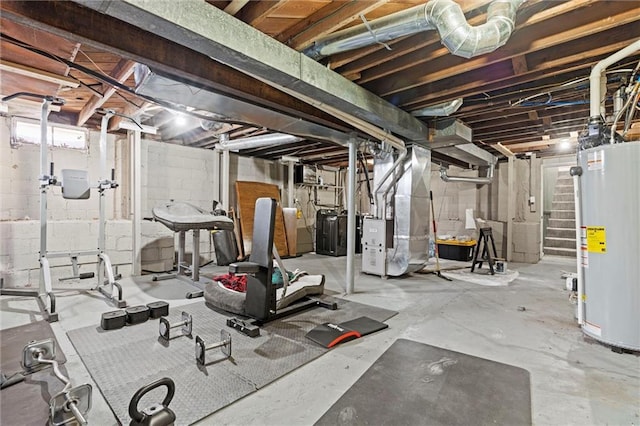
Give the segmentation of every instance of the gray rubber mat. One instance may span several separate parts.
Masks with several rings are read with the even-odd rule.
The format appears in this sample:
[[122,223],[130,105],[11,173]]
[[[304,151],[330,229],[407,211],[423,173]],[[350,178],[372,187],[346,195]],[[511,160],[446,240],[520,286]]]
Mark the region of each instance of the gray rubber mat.
[[404,339],[398,339],[319,420],[315,425],[520,425],[532,424],[529,372],[524,369]]
[[[144,275],[140,277],[134,277],[133,280],[140,289],[148,295],[155,298],[166,301],[171,300],[178,300],[185,299],[187,292],[191,292],[201,290],[196,285],[191,283],[189,277],[183,276],[172,278],[164,279],[157,281],[153,281],[153,275]],[[166,274],[156,274],[163,277]]]
[[[258,338],[250,338],[226,326],[227,316],[208,308],[203,301],[172,309],[168,318],[172,323],[179,321],[181,310],[190,313],[194,319],[192,337],[181,336],[180,327],[170,330],[176,337],[167,342],[158,337],[158,319],[116,330],[104,331],[99,326],[99,317],[96,318],[96,326],[71,331],[67,333],[77,351],[117,418],[124,424],[129,424],[128,408],[130,397],[141,387],[163,377],[169,377],[176,383],[176,394],[169,407],[177,414],[177,424],[191,424],[258,389],[327,352],[327,350],[305,338],[306,332],[323,322],[348,320],[364,315],[383,321],[393,316],[396,312],[339,299],[330,299],[338,302],[339,308],[336,312],[317,307],[264,325]],[[232,357],[228,360],[218,349],[206,352],[207,364],[200,367],[195,360],[195,338],[198,334],[206,343],[220,341],[220,329],[230,331],[232,338]],[[162,400],[164,388],[159,388],[157,392],[151,392],[140,402],[139,407],[144,408]]]
[[[42,425],[47,423],[49,415],[49,399],[63,389],[64,384],[54,376],[50,367],[24,377],[24,381],[15,384],[2,390],[0,396],[0,425]],[[0,331],[0,371],[8,377],[22,370],[21,364],[23,348],[31,341],[38,341],[50,338],[55,339],[53,331],[47,321],[39,321],[33,323]],[[56,360],[61,364],[67,361],[56,340]],[[63,374],[67,374],[65,368],[61,365],[60,369]]]

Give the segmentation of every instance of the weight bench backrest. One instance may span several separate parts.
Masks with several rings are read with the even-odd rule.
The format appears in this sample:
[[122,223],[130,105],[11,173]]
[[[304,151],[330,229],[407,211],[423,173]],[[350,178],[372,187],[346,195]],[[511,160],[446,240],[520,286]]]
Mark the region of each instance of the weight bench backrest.
[[249,261],[257,264],[265,268],[271,269],[273,260],[273,247],[275,227],[276,200],[269,198],[258,198],[256,202],[254,218],[252,243]]

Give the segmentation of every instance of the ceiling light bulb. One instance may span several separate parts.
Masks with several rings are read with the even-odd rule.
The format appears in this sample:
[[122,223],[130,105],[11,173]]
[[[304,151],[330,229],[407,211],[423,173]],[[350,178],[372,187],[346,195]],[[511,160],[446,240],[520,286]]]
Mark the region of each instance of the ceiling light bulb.
[[175,118],[175,124],[181,126],[182,126],[186,125],[187,121],[186,117],[182,114],[178,114]]

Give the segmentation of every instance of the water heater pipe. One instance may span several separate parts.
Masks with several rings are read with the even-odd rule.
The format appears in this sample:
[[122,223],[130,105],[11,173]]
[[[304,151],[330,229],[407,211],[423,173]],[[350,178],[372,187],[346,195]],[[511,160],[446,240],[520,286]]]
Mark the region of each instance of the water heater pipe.
[[581,207],[581,201],[580,182],[579,178],[582,174],[582,168],[578,166],[570,168],[570,174],[573,178],[574,192],[575,218],[576,232],[576,245],[577,279],[578,307],[577,318],[580,326],[584,325],[584,305],[583,301],[584,295],[584,274],[582,264],[582,240]]
[[590,118],[598,118],[604,115],[601,110],[602,93],[601,82],[602,78],[604,78],[604,73],[607,67],[631,55],[640,49],[640,38],[633,43],[596,64],[593,68],[590,74]]

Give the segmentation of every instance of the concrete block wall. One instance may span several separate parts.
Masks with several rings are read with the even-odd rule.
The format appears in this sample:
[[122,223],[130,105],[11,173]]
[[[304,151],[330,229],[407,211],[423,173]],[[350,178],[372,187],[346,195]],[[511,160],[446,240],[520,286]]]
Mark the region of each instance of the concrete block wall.
[[[542,233],[541,222],[543,218],[543,199],[541,191],[541,160],[534,157],[524,159],[516,159],[514,164],[515,180],[515,216],[513,226],[512,249],[512,262],[538,263],[542,255],[541,243],[542,239]],[[530,197],[534,197],[534,202],[530,204]]]
[[[152,217],[152,209],[173,200],[187,202],[208,211],[212,210],[212,205],[217,193],[216,188],[219,183],[218,172],[214,166],[217,153],[212,150],[208,150],[152,141],[142,140],[142,217]],[[160,272],[171,270],[174,256],[168,257],[172,250],[177,254],[178,246],[178,235],[161,225],[167,232],[154,236],[154,232],[148,235],[143,227],[142,271]],[[202,230],[200,234],[200,261],[201,265],[215,260],[215,255],[209,232]],[[193,251],[192,232],[186,232],[185,257],[189,262]],[[170,245],[169,235],[173,235],[173,246]]]
[[541,259],[540,246],[541,242],[540,223],[530,222],[515,222],[513,225],[513,242],[512,261],[517,262],[532,263],[536,263]]
[[[30,220],[28,221],[8,221],[0,222],[0,233],[2,237],[0,247],[0,268],[7,287],[37,287],[39,283],[39,270],[40,232],[39,221]],[[79,253],[97,249],[99,221],[90,220],[63,220],[48,222],[47,243],[48,252]],[[131,222],[124,220],[112,220],[107,222],[106,231],[105,250],[115,271],[125,276],[131,275]],[[58,278],[73,276],[70,257],[49,257],[51,278],[53,287],[59,287]],[[97,255],[78,255],[79,272],[97,272]],[[65,283],[63,287],[68,288],[74,285]]]
[[[7,287],[20,287],[37,286],[39,281],[40,221],[40,193],[38,179],[40,175],[40,146],[25,144],[16,148],[10,146],[10,118],[1,117],[0,124],[3,130],[0,136],[0,262],[0,273]],[[210,209],[217,173],[213,168],[214,152],[143,140],[142,144],[143,216],[150,217],[152,207],[170,199],[185,200],[204,208]],[[129,183],[130,161],[126,140],[116,140],[115,136],[109,134],[107,157],[108,178],[112,168],[116,168],[116,178],[120,184],[118,188],[106,191],[104,199],[107,221],[105,250],[114,266],[124,277],[131,274],[131,250],[132,240],[128,198],[131,188]],[[99,205],[98,191],[93,189],[89,200],[64,200],[59,186],[52,186],[47,191],[48,251],[70,251],[93,250],[97,249]],[[162,224],[142,221],[143,269],[154,271],[163,271],[172,269],[177,247],[177,236]],[[89,132],[89,146],[87,150],[49,148],[49,160],[54,162],[56,176],[65,168],[88,170],[90,184],[95,185],[100,178],[99,132]],[[57,283],[57,278],[71,275],[71,262],[67,257],[50,259],[52,279]],[[201,231],[201,264],[214,258],[212,243],[207,232]],[[96,270],[97,256],[81,256],[79,261],[83,272]],[[186,246],[187,258],[191,252],[191,236],[188,232]]]

